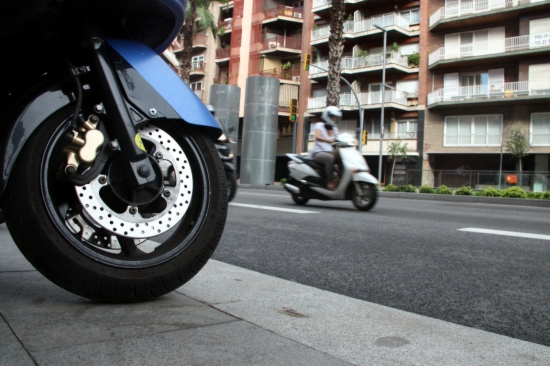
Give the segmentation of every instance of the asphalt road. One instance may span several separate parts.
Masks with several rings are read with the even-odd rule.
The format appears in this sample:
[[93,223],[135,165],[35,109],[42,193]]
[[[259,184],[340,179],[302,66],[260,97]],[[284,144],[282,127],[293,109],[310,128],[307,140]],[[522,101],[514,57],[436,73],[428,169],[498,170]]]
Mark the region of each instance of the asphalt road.
[[[359,212],[350,202],[340,201],[325,202],[313,200],[304,206],[296,206],[286,192],[240,189],[230,207],[225,231],[213,258],[227,263],[325,290],[403,310],[544,345],[550,346],[550,240],[472,232],[458,231],[465,228],[488,229],[550,236],[550,209],[542,208],[381,198],[370,212]],[[277,211],[272,209],[312,211],[316,213]],[[262,209],[245,205],[267,206]]]

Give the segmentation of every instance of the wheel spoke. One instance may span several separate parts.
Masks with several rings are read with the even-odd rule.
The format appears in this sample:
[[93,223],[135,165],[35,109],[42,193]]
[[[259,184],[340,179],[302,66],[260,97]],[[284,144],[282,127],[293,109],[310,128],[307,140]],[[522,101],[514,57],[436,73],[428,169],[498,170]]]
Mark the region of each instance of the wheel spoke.
[[122,253],[126,255],[127,256],[138,256],[148,254],[142,251],[136,246],[135,241],[133,238],[129,238],[122,236],[117,236],[117,239],[121,247]]

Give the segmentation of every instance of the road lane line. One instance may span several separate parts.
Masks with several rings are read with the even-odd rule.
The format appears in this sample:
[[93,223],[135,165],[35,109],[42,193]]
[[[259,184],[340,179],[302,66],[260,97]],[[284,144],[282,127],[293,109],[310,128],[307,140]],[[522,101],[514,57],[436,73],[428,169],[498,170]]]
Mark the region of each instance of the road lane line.
[[244,207],[260,209],[278,211],[288,212],[302,214],[319,213],[321,212],[311,211],[301,210],[291,209],[281,208],[269,206],[255,205],[250,204],[234,203],[232,202],[228,204],[230,205]]
[[518,237],[536,239],[546,240],[550,240],[550,235],[545,235],[528,233],[516,232],[507,231],[495,230],[476,228],[463,228],[458,230],[460,231],[473,232],[485,234],[501,235],[506,236]]
[[240,194],[249,195],[267,196],[276,197],[283,197],[288,198],[291,196],[287,194],[285,195],[264,194],[252,193],[243,192],[239,192],[239,196]]

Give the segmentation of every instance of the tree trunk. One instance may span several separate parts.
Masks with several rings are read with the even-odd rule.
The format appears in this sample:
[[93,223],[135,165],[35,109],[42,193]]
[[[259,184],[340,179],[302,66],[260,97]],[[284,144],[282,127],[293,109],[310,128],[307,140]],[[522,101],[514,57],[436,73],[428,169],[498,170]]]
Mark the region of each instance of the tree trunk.
[[394,170],[396,162],[396,158],[394,156],[391,175],[390,180],[390,184],[394,184],[393,183]]
[[344,46],[343,45],[343,25],[345,13],[344,0],[331,0],[332,7],[330,11],[331,22],[330,23],[329,49],[327,95],[326,106],[339,106],[341,60]]
[[182,72],[182,79],[189,85],[190,74],[192,63],[192,54],[193,40],[195,35],[195,31],[194,22],[196,10],[196,5],[191,1],[190,10],[190,15],[186,17],[185,22],[182,28],[183,43],[182,56],[180,60]]

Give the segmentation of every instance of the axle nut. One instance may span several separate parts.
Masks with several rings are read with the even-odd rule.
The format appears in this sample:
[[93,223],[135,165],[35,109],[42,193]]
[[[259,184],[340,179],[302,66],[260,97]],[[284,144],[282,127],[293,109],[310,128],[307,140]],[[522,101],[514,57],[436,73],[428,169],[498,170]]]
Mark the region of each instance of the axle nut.
[[165,190],[163,193],[163,194],[165,197],[169,197],[171,196],[171,192],[169,190]]

